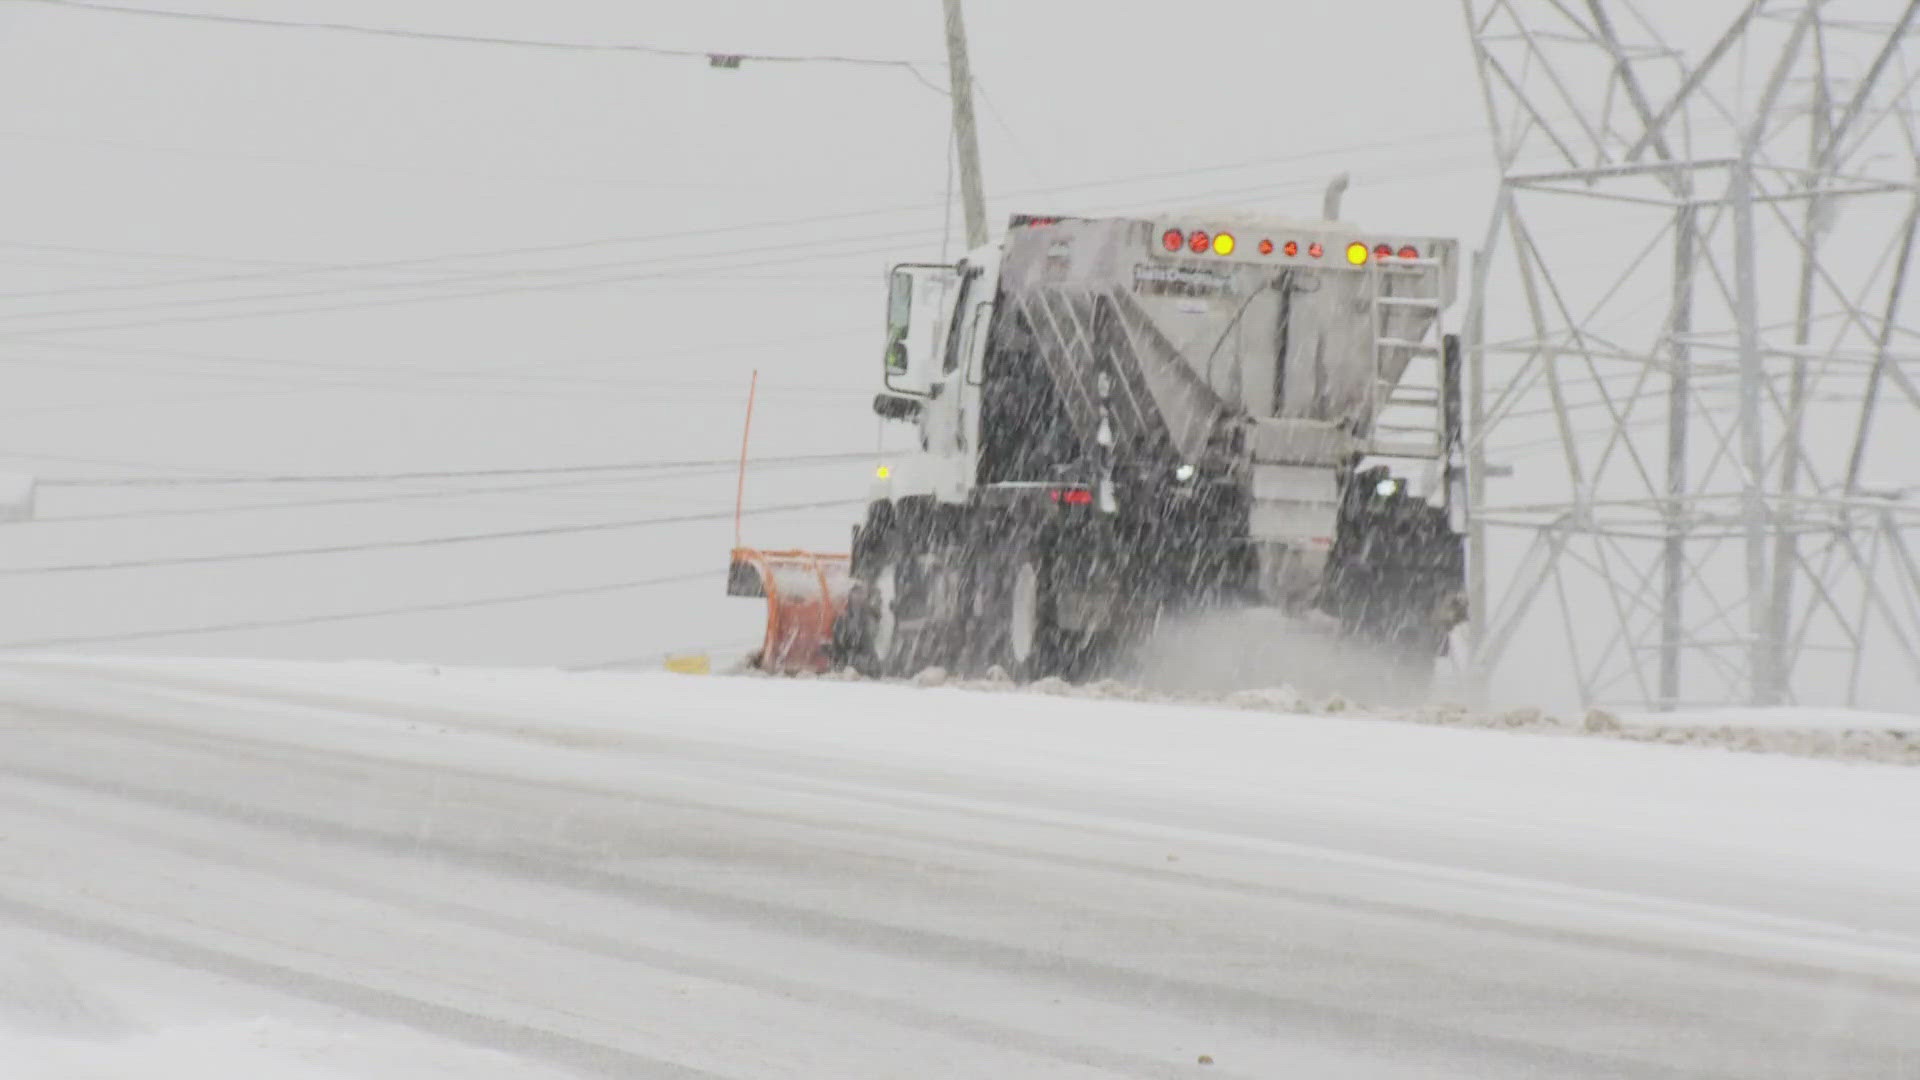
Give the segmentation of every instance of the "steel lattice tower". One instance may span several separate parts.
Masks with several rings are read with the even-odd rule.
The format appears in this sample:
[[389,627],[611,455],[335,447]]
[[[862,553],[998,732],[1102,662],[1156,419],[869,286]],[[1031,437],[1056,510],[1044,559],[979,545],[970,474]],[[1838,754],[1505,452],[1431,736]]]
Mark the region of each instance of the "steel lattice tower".
[[1914,557],[1920,512],[1920,342],[1906,295],[1920,196],[1915,100],[1920,71],[1920,0],[1748,0],[1647,5],[1630,0],[1463,0],[1502,177],[1476,271],[1468,329],[1473,658],[1484,675],[1523,638],[1535,650],[1547,631],[1572,662],[1582,700],[1633,704],[1847,702],[1911,695],[1920,671],[1920,567]]

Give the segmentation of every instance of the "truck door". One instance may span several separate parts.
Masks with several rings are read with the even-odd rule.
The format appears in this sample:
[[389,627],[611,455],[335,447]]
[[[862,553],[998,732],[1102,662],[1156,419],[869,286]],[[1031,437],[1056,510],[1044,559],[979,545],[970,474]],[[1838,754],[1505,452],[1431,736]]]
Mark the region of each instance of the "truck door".
[[968,486],[978,478],[978,461],[981,449],[981,428],[983,408],[983,388],[986,353],[991,344],[990,332],[995,306],[993,300],[995,289],[984,286],[980,293],[981,299],[969,305],[960,384],[956,389],[961,395],[959,438],[961,445],[967,450],[968,468],[966,479]]
[[924,431],[928,452],[945,462],[938,492],[947,501],[963,501],[976,480],[981,378],[997,282],[997,258],[990,256],[962,265],[958,292],[948,318],[934,400],[928,404]]
[[883,384],[889,394],[912,398],[930,398],[940,373],[942,333],[946,304],[956,277],[956,267],[943,264],[901,264],[892,268],[889,277],[887,339],[883,362]]
[[934,399],[926,409],[925,437],[927,452],[943,458],[966,452],[966,442],[961,422],[966,357],[973,328],[969,316],[981,274],[979,268],[963,267],[960,274],[959,292],[949,314],[942,342],[940,362],[934,380]]

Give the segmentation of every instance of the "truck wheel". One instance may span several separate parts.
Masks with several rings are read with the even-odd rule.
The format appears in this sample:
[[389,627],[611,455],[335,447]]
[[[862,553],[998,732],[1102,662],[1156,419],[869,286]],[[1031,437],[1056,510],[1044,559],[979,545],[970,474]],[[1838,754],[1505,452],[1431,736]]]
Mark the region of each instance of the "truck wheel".
[[1031,558],[1018,563],[1009,587],[1008,610],[1006,620],[1006,650],[1015,667],[1023,670],[1034,665],[1036,656],[1041,646],[1042,617],[1039,569]]
[[869,649],[872,655],[876,675],[898,674],[895,670],[901,638],[898,614],[899,592],[899,565],[897,560],[889,559],[879,569],[870,585],[871,595],[871,618],[869,636]]
[[994,563],[998,574],[988,622],[994,638],[994,660],[1018,681],[1029,681],[1061,673],[1067,652],[1064,634],[1054,621],[1047,559],[1037,543],[1026,543],[1010,549]]
[[910,674],[919,634],[903,625],[902,616],[904,583],[900,558],[889,554],[863,583],[863,609],[860,614],[861,630],[850,664],[862,674],[873,678],[900,677]]
[[873,679],[901,674],[905,637],[899,616],[902,585],[898,547],[891,536],[869,534],[869,548],[861,553],[858,572],[847,606],[836,620],[833,633],[835,660]]

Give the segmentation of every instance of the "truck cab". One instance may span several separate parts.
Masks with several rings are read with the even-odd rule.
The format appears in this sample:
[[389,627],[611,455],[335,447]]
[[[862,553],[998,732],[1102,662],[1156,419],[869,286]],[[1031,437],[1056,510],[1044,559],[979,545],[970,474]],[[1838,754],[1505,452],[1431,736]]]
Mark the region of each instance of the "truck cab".
[[918,427],[919,451],[890,455],[874,486],[873,497],[881,501],[923,496],[948,504],[965,504],[977,483],[976,457],[981,435],[981,394],[983,368],[998,287],[999,247],[985,246],[955,264],[906,263],[893,267],[888,276],[886,344],[880,390],[873,407],[882,418],[908,422]]

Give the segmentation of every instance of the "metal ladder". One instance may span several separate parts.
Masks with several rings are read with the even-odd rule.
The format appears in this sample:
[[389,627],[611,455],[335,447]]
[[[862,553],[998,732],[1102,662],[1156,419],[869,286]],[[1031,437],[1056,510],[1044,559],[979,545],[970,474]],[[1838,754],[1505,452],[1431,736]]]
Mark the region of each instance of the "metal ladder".
[[[1431,460],[1446,457],[1444,339],[1441,262],[1436,259],[1375,258],[1370,265],[1370,324],[1372,344],[1372,422],[1367,453],[1375,456]],[[1389,331],[1395,313],[1427,315],[1424,329],[1417,338],[1393,336]],[[1409,361],[1397,380],[1385,378],[1391,353],[1405,355]],[[1390,291],[1388,281],[1400,283]]]

